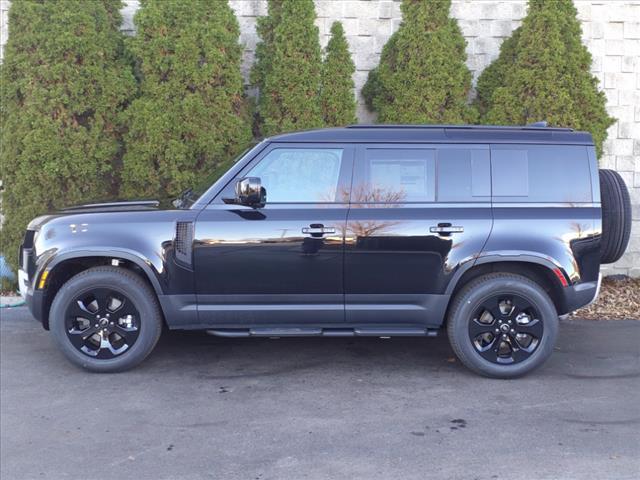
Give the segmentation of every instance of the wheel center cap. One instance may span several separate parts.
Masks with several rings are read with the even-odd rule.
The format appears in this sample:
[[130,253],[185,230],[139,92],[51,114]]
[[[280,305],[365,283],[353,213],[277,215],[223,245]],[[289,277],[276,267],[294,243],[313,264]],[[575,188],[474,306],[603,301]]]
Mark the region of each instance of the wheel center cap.
[[508,332],[510,328],[508,324],[504,324],[504,323],[500,326],[500,330],[504,333]]
[[101,318],[99,322],[101,326],[105,326],[108,325],[109,321],[107,318]]

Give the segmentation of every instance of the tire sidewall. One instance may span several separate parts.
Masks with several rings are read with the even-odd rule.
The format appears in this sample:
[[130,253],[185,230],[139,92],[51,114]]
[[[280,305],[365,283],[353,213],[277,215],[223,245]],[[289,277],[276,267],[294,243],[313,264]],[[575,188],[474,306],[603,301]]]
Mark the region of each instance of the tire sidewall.
[[[117,272],[109,271],[88,271],[75,276],[61,287],[52,304],[49,320],[50,329],[57,343],[66,357],[73,363],[87,370],[99,372],[118,372],[134,367],[142,361],[154,347],[158,339],[162,326],[154,296],[144,284]],[[67,335],[66,328],[66,311],[70,303],[83,293],[87,293],[96,288],[107,288],[126,295],[133,303],[140,316],[140,331],[135,342],[127,351],[112,359],[95,359],[77,350],[72,344]]]
[[599,173],[602,217],[601,254],[601,263],[606,264],[614,263],[622,257],[628,245],[631,231],[632,215],[630,198],[627,186],[618,172],[600,168]]
[[[450,333],[454,335],[458,347],[471,368],[481,374],[493,377],[508,378],[521,376],[542,365],[552,353],[557,337],[559,326],[558,316],[554,306],[547,295],[538,287],[531,283],[509,278],[494,278],[476,285],[464,293],[462,299],[449,324],[449,328],[454,330]],[[543,324],[543,336],[539,345],[531,356],[524,361],[511,365],[498,365],[483,358],[474,347],[468,332],[469,324],[475,311],[484,300],[497,294],[513,294],[521,296],[528,300],[537,311]]]

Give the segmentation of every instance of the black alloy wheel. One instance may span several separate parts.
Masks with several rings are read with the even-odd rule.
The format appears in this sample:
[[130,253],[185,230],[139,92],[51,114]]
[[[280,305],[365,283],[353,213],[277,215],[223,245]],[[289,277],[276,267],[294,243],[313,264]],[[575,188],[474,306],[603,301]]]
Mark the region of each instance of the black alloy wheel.
[[530,357],[539,345],[544,333],[544,327],[537,311],[524,297],[517,295],[495,295],[484,300],[476,310],[469,324],[469,335],[473,345],[483,358],[491,362],[499,364],[511,364],[523,361]]
[[49,314],[49,328],[62,352],[73,364],[90,371],[106,373],[123,371],[137,366],[152,352],[160,337],[164,322],[157,296],[146,280],[138,274],[123,267],[101,266],[88,269],[76,275],[63,284],[55,295]]
[[529,278],[509,272],[496,272],[483,275],[470,281],[455,296],[448,311],[447,331],[452,348],[462,363],[475,372],[493,378],[514,378],[530,372],[541,366],[550,356],[553,351],[559,328],[558,314],[554,303],[542,286]]
[[139,336],[141,325],[139,313],[132,301],[127,295],[114,289],[102,288],[97,288],[80,295],[73,300],[68,307],[66,317],[66,325],[67,335],[73,346],[86,355],[99,359],[109,359],[119,356],[133,346]]

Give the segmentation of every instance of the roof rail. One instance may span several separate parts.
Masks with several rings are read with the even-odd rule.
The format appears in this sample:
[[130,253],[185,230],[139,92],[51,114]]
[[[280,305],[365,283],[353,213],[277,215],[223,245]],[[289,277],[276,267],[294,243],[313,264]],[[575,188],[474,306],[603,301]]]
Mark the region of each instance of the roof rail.
[[559,127],[547,127],[547,121],[521,126],[480,125],[446,125],[408,124],[356,124],[348,125],[344,128],[355,129],[439,129],[462,129],[485,130],[539,130],[544,128],[545,131],[557,131],[570,132],[575,131],[571,128]]

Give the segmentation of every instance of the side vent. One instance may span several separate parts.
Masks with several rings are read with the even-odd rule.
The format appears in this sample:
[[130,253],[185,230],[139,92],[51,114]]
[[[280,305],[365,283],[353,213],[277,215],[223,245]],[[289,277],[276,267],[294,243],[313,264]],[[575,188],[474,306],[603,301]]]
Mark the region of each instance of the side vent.
[[176,227],[176,232],[174,244],[174,251],[176,262],[186,267],[191,268],[192,264],[193,225],[193,222],[177,222]]

